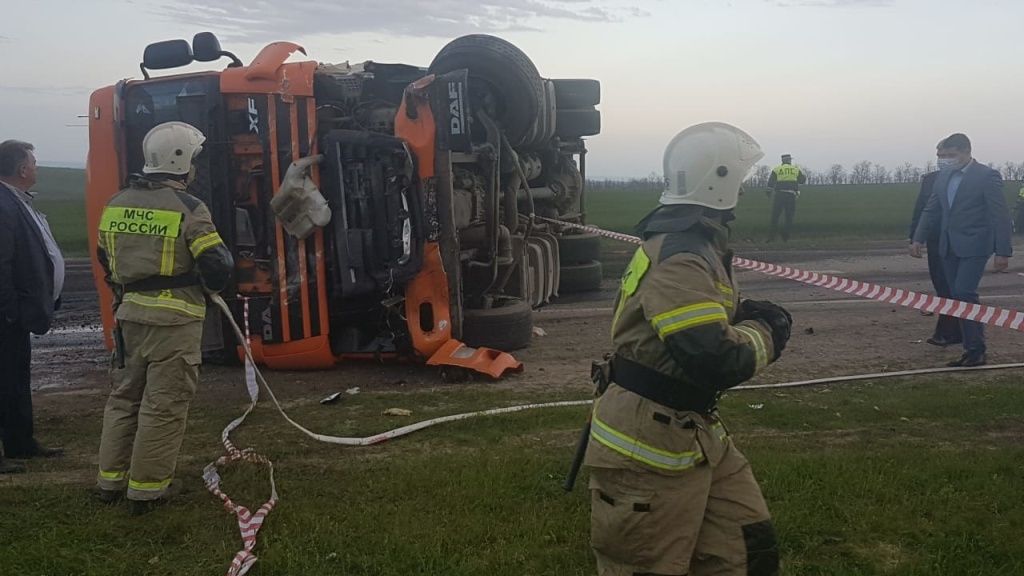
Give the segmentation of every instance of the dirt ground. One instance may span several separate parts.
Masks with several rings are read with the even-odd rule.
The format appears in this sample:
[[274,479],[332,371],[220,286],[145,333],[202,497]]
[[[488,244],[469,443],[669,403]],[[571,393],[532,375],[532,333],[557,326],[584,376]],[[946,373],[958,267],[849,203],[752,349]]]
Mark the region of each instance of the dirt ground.
[[[793,336],[782,359],[759,376],[752,384],[810,379],[831,376],[936,367],[959,355],[959,349],[940,349],[925,343],[936,320],[916,311],[855,298],[745,270],[738,275],[745,296],[779,302],[791,310],[795,320]],[[85,403],[101,402],[109,386],[105,371],[109,356],[101,344],[96,295],[87,261],[70,262],[67,287],[55,330],[34,340],[33,380],[38,410],[61,412]],[[535,313],[535,324],[545,335],[535,337],[532,346],[515,354],[525,364],[525,371],[496,382],[476,380],[475,385],[517,390],[564,390],[565,399],[584,398],[588,391],[589,362],[610,348],[608,333],[616,281],[609,276],[600,292],[567,296]],[[781,250],[739,250],[743,256],[895,287],[931,292],[925,262],[907,257],[902,246],[873,245],[865,248],[836,251]],[[343,365],[327,372],[270,372],[269,379],[286,397],[324,395],[358,385],[363,390],[400,391],[412,388],[467,385],[444,383],[436,369],[411,364],[385,365],[366,362]],[[982,283],[982,301],[1013,309],[1024,309],[1024,266],[1012,264],[1009,273],[988,275]],[[245,400],[240,370],[232,367],[204,366],[199,402],[227,399]],[[988,329],[990,364],[1024,362],[1021,333],[1003,329]],[[605,253],[610,266],[625,259],[633,248],[625,246]]]

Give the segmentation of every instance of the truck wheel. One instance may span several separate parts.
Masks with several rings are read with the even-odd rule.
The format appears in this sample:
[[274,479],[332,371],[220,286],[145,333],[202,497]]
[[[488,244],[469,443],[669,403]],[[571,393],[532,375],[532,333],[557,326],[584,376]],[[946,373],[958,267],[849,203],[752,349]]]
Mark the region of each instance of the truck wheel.
[[585,108],[595,106],[600,103],[600,81],[592,79],[554,79],[553,81],[557,108],[564,109]]
[[519,48],[501,38],[482,34],[474,34],[457,38],[444,46],[429,66],[429,73],[441,74],[461,69],[468,69],[470,78],[471,105],[477,109],[483,106],[485,100],[493,99],[495,119],[505,130],[512,146],[524,145],[524,139],[536,123],[538,114],[543,110],[545,99],[544,84],[534,64]]
[[495,300],[494,307],[487,309],[464,309],[462,341],[470,347],[486,347],[508,352],[527,347],[532,337],[532,310],[528,303],[523,300],[515,298],[508,298],[500,300]]
[[588,233],[564,235],[558,237],[559,260],[563,266],[601,260],[601,241],[599,235]]
[[603,277],[602,264],[598,260],[582,264],[563,265],[560,270],[560,278],[559,295],[600,290]]
[[589,109],[558,109],[556,116],[556,135],[565,139],[570,139],[600,134],[601,124],[600,112],[594,108]]

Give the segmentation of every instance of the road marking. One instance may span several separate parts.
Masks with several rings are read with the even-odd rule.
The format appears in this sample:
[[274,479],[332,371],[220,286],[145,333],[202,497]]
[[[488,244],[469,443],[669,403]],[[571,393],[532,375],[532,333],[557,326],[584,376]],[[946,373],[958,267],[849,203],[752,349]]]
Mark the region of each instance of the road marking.
[[54,329],[49,331],[46,335],[59,335],[82,334],[102,333],[104,329],[100,326],[89,326],[85,327],[78,327]]

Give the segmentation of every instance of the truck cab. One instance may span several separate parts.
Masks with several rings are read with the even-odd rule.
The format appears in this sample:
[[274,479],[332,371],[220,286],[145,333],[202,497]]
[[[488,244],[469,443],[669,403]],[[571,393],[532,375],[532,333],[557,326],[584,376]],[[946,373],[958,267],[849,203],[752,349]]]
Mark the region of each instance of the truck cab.
[[[189,191],[206,203],[237,264],[232,284],[223,295],[250,334],[256,360],[274,369],[323,369],[345,359],[415,358],[442,363],[461,355],[490,370],[511,364],[507,352],[526,346],[532,333],[532,310],[558,296],[562,271],[597,265],[597,280],[571,289],[595,289],[599,286],[598,239],[567,234],[551,221],[582,222],[586,155],[584,138],[600,132],[599,84],[595,81],[543,79],[527,56],[505,40],[485,35],[464,36],[446,45],[428,67],[373,62],[325,64],[293,57],[306,52],[295,43],[279,42],[268,45],[247,65],[222,48],[212,33],[200,33],[192,41],[174,40],[148,45],[140,66],[145,79],[124,81],[95,91],[90,98],[87,209],[89,228],[96,231],[103,206],[143,166],[141,140],[153,126],[174,119],[198,127],[208,137]],[[229,359],[238,355],[232,332],[217,313],[210,313],[205,324],[203,348],[207,357]],[[113,327],[110,291],[97,262],[93,264],[107,334]],[[228,59],[224,70],[152,76],[151,72]]]

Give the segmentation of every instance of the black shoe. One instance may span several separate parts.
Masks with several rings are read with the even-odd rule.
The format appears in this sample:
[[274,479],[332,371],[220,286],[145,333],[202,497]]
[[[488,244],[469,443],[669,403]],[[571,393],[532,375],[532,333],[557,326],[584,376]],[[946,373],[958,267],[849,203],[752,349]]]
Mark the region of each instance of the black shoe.
[[182,483],[175,479],[159,498],[151,500],[128,500],[128,508],[130,516],[141,516],[147,514],[169,502],[173,497],[187,492]]
[[0,474],[7,474],[22,473],[26,472],[25,466],[21,464],[6,461],[2,458],[0,458]]
[[946,366],[953,367],[974,367],[986,365],[986,357],[984,353],[976,354],[965,353],[958,359],[949,362]]
[[94,498],[101,503],[109,505],[116,504],[125,498],[125,494],[123,490],[108,490],[99,488],[95,488],[92,492]]
[[168,501],[162,497],[154,500],[128,500],[128,507],[129,515],[135,517],[145,515],[166,503]]
[[945,347],[950,345],[962,343],[959,341],[954,342],[941,337],[933,336],[927,339],[926,342],[929,344],[941,347]]
[[36,443],[35,446],[26,451],[21,452],[13,451],[7,451],[6,456],[10,458],[19,459],[46,458],[56,458],[64,455],[64,448],[55,448],[45,447]]

